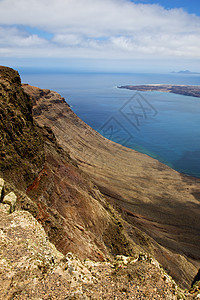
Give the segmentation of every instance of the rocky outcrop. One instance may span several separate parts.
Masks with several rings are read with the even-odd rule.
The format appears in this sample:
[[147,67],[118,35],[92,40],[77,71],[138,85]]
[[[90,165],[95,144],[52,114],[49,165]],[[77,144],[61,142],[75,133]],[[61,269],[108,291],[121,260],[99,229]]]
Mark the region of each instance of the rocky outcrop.
[[11,192],[10,193],[6,195],[3,199],[3,204],[6,204],[10,206],[10,213],[14,212],[17,198],[15,194],[16,193]]
[[199,289],[195,290],[192,294],[181,291],[174,282],[159,265],[157,261],[146,255],[139,255],[134,257],[118,256],[112,262],[95,262],[88,259],[82,261],[70,252],[65,255],[56,250],[55,246],[49,242],[48,238],[42,226],[29,212],[23,211],[16,211],[11,214],[5,214],[0,208],[0,291],[1,299],[61,299],[132,299],[133,295],[135,299],[167,299],[169,300],[184,299],[185,295],[189,299],[197,299]]
[[14,192],[11,192],[5,195],[4,194],[4,181],[1,177],[0,179],[0,209],[6,213],[13,213],[15,209],[17,198]]

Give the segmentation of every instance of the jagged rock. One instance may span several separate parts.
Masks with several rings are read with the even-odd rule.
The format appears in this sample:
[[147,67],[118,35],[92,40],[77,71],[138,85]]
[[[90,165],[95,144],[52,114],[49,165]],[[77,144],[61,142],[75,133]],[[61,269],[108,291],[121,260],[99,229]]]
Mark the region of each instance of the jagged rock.
[[4,192],[4,181],[1,177],[0,179],[0,203],[2,201]]
[[118,266],[123,265],[127,265],[131,263],[131,264],[136,262],[138,259],[138,258],[129,257],[121,255],[117,255],[115,259],[116,261],[116,265]]
[[17,211],[8,215],[0,211],[0,291],[1,299],[57,299],[61,300],[68,299],[133,299],[140,299],[145,296],[149,299],[177,299],[177,287],[171,278],[167,283],[164,277],[164,272],[148,261],[136,261],[133,263],[132,258],[123,256],[117,257],[116,261],[120,259],[124,261],[123,266],[115,267],[116,263],[112,264],[108,262],[95,262],[90,260],[82,261],[77,258],[74,254],[69,253],[65,256],[56,250],[55,246],[50,243],[42,226],[34,219],[30,213],[23,211]]
[[[16,211],[12,214],[8,215],[0,211],[0,275],[0,291],[1,299],[7,299],[16,292],[17,293],[27,286],[27,288],[32,287],[42,279],[44,275],[51,271],[64,256],[56,250],[55,246],[50,243],[49,242],[42,226],[32,217],[30,213],[23,211]],[[28,299],[27,297],[22,299]]]
[[0,210],[5,213],[9,214],[11,209],[10,205],[2,203],[0,203]]
[[15,194],[12,192],[11,191],[8,195],[4,196],[4,185],[5,183],[3,179],[1,177],[0,179],[0,210],[5,213],[12,213],[15,209],[16,202],[17,198]]
[[10,192],[10,193],[6,195],[3,199],[3,203],[6,204],[8,204],[10,207],[10,213],[14,212],[16,204],[17,198],[17,197],[14,192]]
[[44,151],[42,138],[36,124],[33,122],[32,109],[32,103],[29,96],[24,91],[21,86],[21,80],[18,72],[10,68],[0,66],[0,138],[1,142],[0,153],[0,178],[3,173],[3,178],[15,182],[16,186],[23,186],[25,180],[26,184],[32,182],[37,173],[41,170],[44,162]]
[[[199,290],[197,286],[190,292],[186,293],[179,289],[174,281],[165,272],[159,265],[157,261],[151,257],[140,253],[137,257],[129,257],[122,255],[117,255],[113,262],[96,262],[89,259],[82,261],[71,252],[65,256],[58,251],[53,244],[50,243],[46,234],[42,226],[29,212],[23,211],[16,211],[11,214],[5,213],[1,206],[11,207],[7,204],[0,203],[0,294],[3,300],[14,299],[38,299],[42,300],[53,299],[57,299],[61,300],[68,299],[106,299],[139,299],[143,298],[152,299],[163,299],[172,300],[185,299],[185,294],[188,299],[198,299]],[[16,195],[11,192],[8,196]]]

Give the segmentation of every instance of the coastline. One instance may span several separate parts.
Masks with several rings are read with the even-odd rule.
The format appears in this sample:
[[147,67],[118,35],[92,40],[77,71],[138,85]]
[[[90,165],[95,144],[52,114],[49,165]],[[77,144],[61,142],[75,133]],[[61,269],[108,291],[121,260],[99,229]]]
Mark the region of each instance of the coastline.
[[177,94],[181,95],[194,97],[199,98],[200,98],[200,86],[188,85],[179,85],[161,84],[148,84],[144,85],[132,85],[118,86],[118,88],[122,89],[126,89],[140,91],[152,91],[165,92]]

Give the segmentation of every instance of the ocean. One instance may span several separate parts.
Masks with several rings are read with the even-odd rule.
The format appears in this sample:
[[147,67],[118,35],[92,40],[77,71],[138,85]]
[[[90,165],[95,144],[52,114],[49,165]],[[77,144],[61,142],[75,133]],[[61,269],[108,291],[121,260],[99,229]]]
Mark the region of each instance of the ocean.
[[159,92],[139,92],[116,88],[121,85],[154,84],[175,84],[200,85],[200,74],[177,74],[173,73],[165,74],[135,74],[73,73],[37,70],[39,71],[27,70],[20,69],[20,73],[23,83],[27,83],[42,88],[47,88],[56,91],[62,95],[75,113],[84,121],[107,138],[112,140],[125,146],[146,154],[166,164],[176,170],[185,174],[200,178],[200,98],[172,94]]

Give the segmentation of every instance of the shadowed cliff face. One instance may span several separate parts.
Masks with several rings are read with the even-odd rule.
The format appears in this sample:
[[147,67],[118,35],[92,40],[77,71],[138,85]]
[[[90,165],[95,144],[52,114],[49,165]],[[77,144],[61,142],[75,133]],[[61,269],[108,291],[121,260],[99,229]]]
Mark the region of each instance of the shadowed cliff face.
[[[29,96],[25,94],[21,86],[21,81],[18,72],[5,67],[0,67],[0,172],[4,173],[5,176],[12,179],[16,184],[24,185],[24,186],[32,181],[41,169],[44,162],[44,146],[42,137],[37,127],[34,123],[32,113],[32,104]],[[16,170],[18,175],[16,176]]]
[[145,244],[149,251],[151,251],[176,280],[184,286],[192,282],[192,278],[196,275],[200,259],[200,253],[199,249],[200,241],[199,227],[200,217],[200,204],[197,196],[200,190],[200,180],[184,176],[159,162],[145,155],[139,153],[130,149],[125,148],[106,139],[92,129],[82,121],[75,115],[64,101],[57,93],[50,91],[46,91],[46,96],[40,89],[26,85],[25,84],[24,89],[32,98],[34,104],[33,109],[35,119],[41,126],[46,125],[51,127],[60,145],[66,150],[70,152],[70,156],[76,160],[80,168],[90,176],[104,195],[120,212],[125,220],[128,222],[126,226],[130,236],[137,243],[139,243],[139,238],[136,233],[136,228],[140,229],[152,238],[150,247]]

